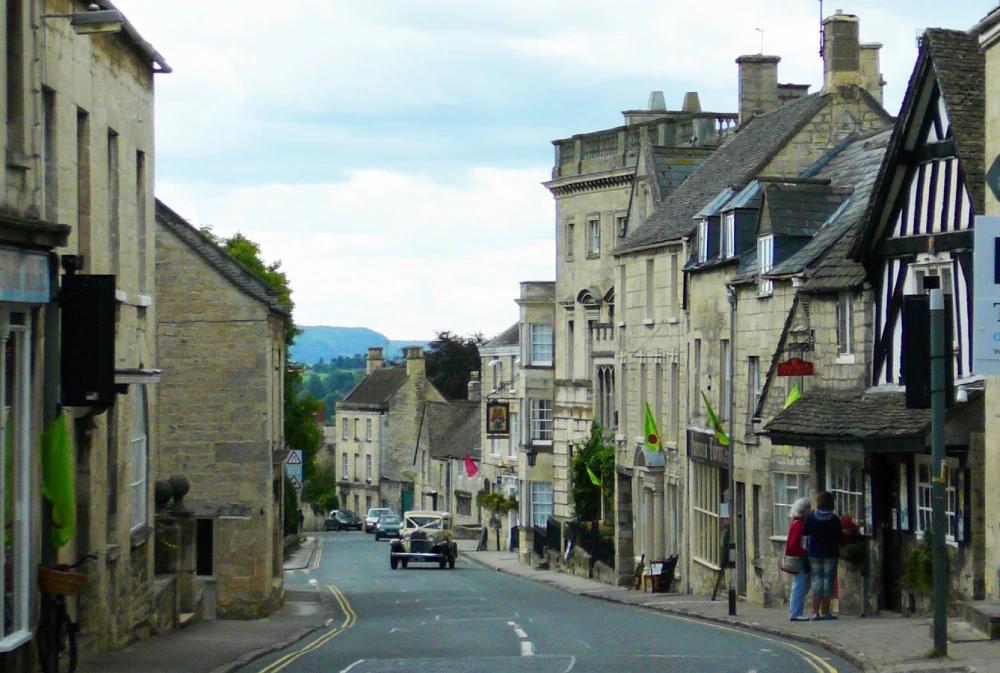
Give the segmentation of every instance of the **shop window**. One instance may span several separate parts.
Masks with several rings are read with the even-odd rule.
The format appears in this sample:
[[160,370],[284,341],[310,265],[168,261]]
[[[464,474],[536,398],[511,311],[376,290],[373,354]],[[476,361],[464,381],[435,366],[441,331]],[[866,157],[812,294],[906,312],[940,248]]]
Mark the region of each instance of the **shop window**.
[[693,496],[692,500],[694,531],[694,548],[692,552],[694,558],[713,567],[719,567],[721,560],[721,525],[719,508],[724,491],[723,481],[724,471],[708,464],[693,462]]

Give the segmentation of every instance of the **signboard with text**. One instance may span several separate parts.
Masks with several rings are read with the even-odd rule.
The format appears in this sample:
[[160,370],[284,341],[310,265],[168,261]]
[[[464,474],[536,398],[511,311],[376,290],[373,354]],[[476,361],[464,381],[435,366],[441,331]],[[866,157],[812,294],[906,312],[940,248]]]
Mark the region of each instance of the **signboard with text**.
[[303,478],[303,458],[301,450],[289,450],[285,463],[285,469],[286,475],[291,479],[296,490],[301,490]]
[[977,375],[993,375],[1000,374],[1000,217],[992,216],[977,216],[975,220],[973,262],[973,275],[974,279],[973,294],[973,373]]

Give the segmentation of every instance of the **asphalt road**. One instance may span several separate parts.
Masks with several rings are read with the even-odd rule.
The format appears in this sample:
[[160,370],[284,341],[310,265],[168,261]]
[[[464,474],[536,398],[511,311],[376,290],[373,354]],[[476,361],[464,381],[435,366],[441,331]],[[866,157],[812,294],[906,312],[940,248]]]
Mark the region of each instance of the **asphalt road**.
[[848,664],[823,651],[765,636],[571,594],[536,582],[499,573],[460,558],[454,570],[440,570],[436,564],[411,564],[408,569],[390,570],[388,541],[374,542],[373,536],[355,532],[320,533],[323,553],[309,570],[285,573],[288,588],[308,583],[333,596],[341,610],[328,628],[282,652],[257,661],[245,670],[257,673],[381,673],[396,672],[447,673],[464,671],[564,673],[731,672],[829,673],[855,671]]

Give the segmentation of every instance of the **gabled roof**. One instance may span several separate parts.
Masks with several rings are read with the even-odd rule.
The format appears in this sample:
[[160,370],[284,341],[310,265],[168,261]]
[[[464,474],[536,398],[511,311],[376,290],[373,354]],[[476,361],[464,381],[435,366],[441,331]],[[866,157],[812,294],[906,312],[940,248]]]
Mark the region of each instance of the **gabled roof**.
[[880,239],[884,229],[892,225],[884,211],[893,208],[893,200],[897,199],[901,182],[895,178],[904,144],[918,136],[912,128],[919,106],[927,103],[922,87],[938,82],[950,123],[950,130],[971,196],[974,212],[981,215],[985,207],[985,59],[974,36],[964,31],[931,28],[926,31],[920,41],[920,51],[908,84],[901,112],[893,131],[862,229],[850,254],[861,259]]
[[771,226],[771,233],[777,236],[812,237],[840,207],[847,198],[847,194],[829,185],[799,184],[784,184],[777,183],[765,185],[764,195]]
[[355,388],[338,405],[352,405],[376,407],[385,407],[391,398],[399,389],[407,379],[407,374],[405,366],[378,368],[361,380]]
[[424,423],[427,429],[430,455],[436,459],[462,459],[467,454],[476,461],[480,458],[480,428],[481,422],[480,401],[453,401],[451,402],[426,402],[424,409]]
[[689,235],[695,226],[694,216],[727,186],[742,190],[774,157],[829,101],[830,94],[816,93],[805,97],[750,120],[725,144],[708,157],[689,178],[664,200],[644,224],[629,234],[614,253],[618,254],[653,246]]
[[156,199],[156,222],[179,239],[222,276],[247,295],[266,305],[270,310],[283,316],[290,316],[291,312],[277,301],[270,286],[261,280],[231,255],[158,199]]
[[487,351],[494,348],[499,348],[519,345],[520,328],[520,324],[516,321],[512,326],[508,328],[482,346],[480,347],[480,351]]

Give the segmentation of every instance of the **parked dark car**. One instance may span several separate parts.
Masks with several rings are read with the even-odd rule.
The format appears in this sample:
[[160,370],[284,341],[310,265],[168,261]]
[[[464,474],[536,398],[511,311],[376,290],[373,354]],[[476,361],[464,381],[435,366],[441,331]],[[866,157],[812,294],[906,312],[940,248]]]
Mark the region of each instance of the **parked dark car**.
[[361,519],[351,511],[347,510],[333,510],[327,517],[325,521],[324,527],[326,531],[336,530],[337,531],[354,529],[360,531],[363,525]]
[[374,529],[375,539],[377,541],[384,537],[387,538],[397,538],[401,536],[402,518],[394,514],[384,514],[376,521]]

